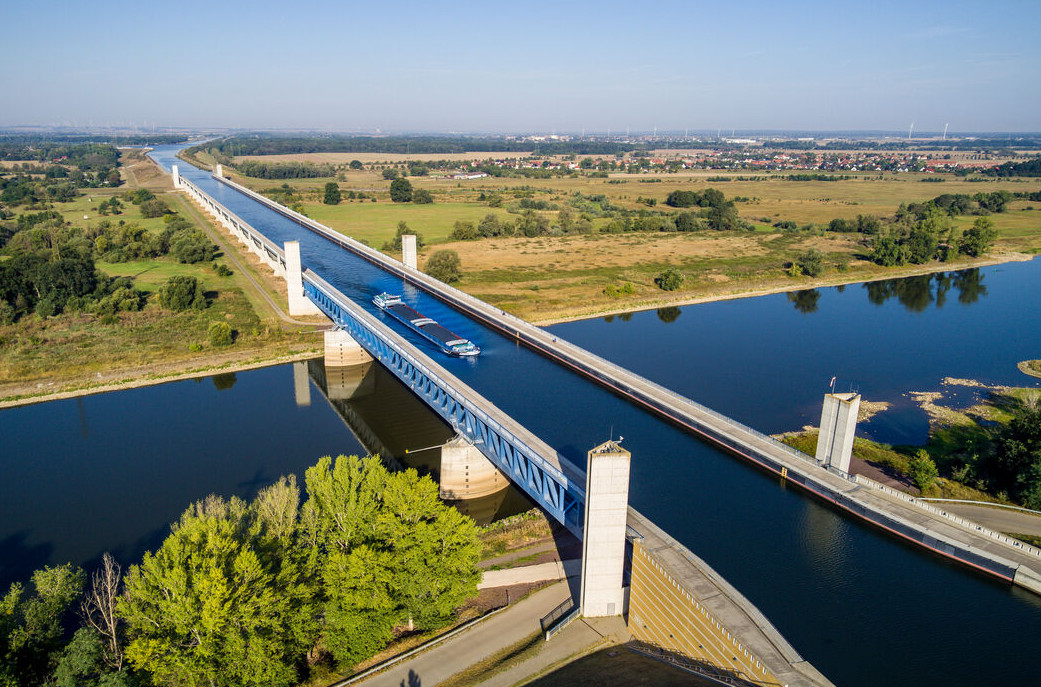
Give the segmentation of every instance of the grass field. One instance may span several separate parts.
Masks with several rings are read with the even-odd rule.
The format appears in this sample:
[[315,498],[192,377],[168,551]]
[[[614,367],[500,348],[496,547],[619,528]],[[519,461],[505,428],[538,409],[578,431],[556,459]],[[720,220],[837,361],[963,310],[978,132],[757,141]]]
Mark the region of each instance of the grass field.
[[[87,313],[66,313],[57,317],[28,316],[11,325],[0,325],[0,398],[14,398],[72,388],[85,388],[128,378],[165,376],[193,369],[218,368],[254,360],[275,359],[306,349],[318,350],[321,338],[304,331],[285,331],[251,280],[237,268],[230,277],[218,277],[209,263],[186,265],[166,257],[122,263],[95,263],[98,270],[109,276],[133,276],[135,287],[149,295],[143,311],[118,313],[118,322],[105,322]],[[116,189],[90,189],[72,202],[52,204],[72,226],[86,227],[102,221],[134,223],[156,232],[164,226],[161,218],[143,219],[138,208],[127,202],[121,215],[99,216],[96,209],[101,200],[125,192],[126,186]],[[133,187],[149,187],[173,209],[209,232],[213,228],[178,194],[163,190],[171,185],[152,163],[139,156],[121,170]],[[168,278],[175,275],[193,276],[201,280],[210,304],[205,310],[174,313],[159,309],[153,294]],[[207,330],[211,322],[227,321],[236,333],[234,345],[224,348],[210,347]],[[257,279],[261,285],[269,281],[263,273]],[[228,256],[218,255],[219,261],[227,261]]]
[[[867,262],[871,242],[858,234],[822,234],[819,229],[835,218],[854,218],[859,214],[891,217],[901,204],[925,201],[944,193],[1041,190],[1041,179],[970,181],[943,174],[944,182],[922,183],[937,173],[849,173],[850,180],[794,182],[781,173],[699,171],[670,174],[614,174],[608,179],[585,176],[544,179],[492,178],[469,180],[410,176],[413,186],[429,190],[436,201],[429,206],[389,202],[389,183],[377,171],[347,171],[339,188],[375,194],[377,201],[344,202],[333,207],[322,204],[320,195],[329,178],[279,181],[235,178],[259,191],[287,183],[302,194],[304,211],[316,220],[379,249],[394,234],[399,220],[423,235],[427,245],[420,252],[420,266],[435,249],[450,248],[461,256],[464,277],[459,287],[519,316],[541,322],[757,292],[809,288],[818,285],[967,267],[980,262],[960,257],[951,263],[884,269]],[[563,207],[575,193],[606,196],[613,204],[633,210],[648,209],[638,198],[654,198],[658,203],[650,211],[672,211],[663,202],[672,190],[718,188],[729,198],[747,198],[736,204],[742,218],[756,226],[755,232],[672,234],[635,234],[486,239],[455,243],[448,238],[457,220],[476,222],[491,211],[504,220],[517,217],[478,200],[480,194],[500,194],[507,206],[518,191]],[[1007,212],[991,215],[1000,236],[989,262],[1015,259],[1015,254],[1041,253],[1041,203],[1016,201]],[[826,271],[821,279],[788,276],[787,266],[809,247],[824,252]],[[680,290],[664,293],[654,284],[654,277],[671,266],[687,276]],[[782,219],[802,225],[814,224],[818,230],[783,234],[771,226]],[[612,299],[604,290],[631,282],[636,293]],[[759,181],[707,182],[707,177],[767,177]],[[954,221],[959,231],[970,227],[975,217],[959,217]],[[360,156],[328,157],[341,163]],[[602,227],[606,219],[593,219],[594,227]],[[306,156],[289,156],[295,160],[316,159]],[[545,213],[554,222],[556,212]]]

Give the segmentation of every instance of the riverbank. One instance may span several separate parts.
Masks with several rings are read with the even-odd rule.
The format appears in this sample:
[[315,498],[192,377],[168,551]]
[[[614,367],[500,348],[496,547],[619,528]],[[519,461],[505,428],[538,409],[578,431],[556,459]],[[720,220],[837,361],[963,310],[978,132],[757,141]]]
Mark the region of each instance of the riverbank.
[[271,356],[257,355],[255,350],[238,353],[216,354],[201,360],[184,361],[179,363],[155,364],[118,371],[98,372],[93,378],[87,377],[60,379],[54,381],[3,385],[4,397],[0,398],[0,409],[129,389],[220,374],[226,374],[312,359],[322,355],[323,348],[319,346],[309,346],[293,352]]
[[628,313],[746,298],[846,285],[858,284],[992,266],[1016,262],[1028,262],[1034,259],[1035,255],[1025,253],[1011,252],[993,255],[983,258],[947,263],[936,263],[887,268],[885,274],[856,272],[839,273],[819,278],[808,278],[804,277],[769,280],[747,289],[721,287],[695,295],[688,294],[658,299],[652,301],[640,300],[627,301],[612,308],[588,308],[586,304],[563,310],[559,314],[532,320],[533,324],[543,327],[568,322],[599,317],[609,317]]

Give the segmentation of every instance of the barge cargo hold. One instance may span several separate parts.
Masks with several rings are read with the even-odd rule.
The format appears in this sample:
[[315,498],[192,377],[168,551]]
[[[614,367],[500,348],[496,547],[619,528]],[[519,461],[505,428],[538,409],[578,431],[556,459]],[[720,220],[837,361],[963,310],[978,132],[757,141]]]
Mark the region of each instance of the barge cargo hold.
[[481,350],[471,341],[455,334],[428,317],[422,315],[414,309],[404,303],[399,296],[383,292],[373,297],[372,302],[382,310],[409,327],[439,347],[444,354],[459,356],[477,356]]

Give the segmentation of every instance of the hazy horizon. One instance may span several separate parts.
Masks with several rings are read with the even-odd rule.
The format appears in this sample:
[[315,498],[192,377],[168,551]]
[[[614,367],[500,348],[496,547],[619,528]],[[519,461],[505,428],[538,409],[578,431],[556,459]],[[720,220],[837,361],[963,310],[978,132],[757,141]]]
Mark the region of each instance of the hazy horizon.
[[850,132],[902,133],[939,134],[949,122],[949,135],[1041,132],[1040,46],[1033,35],[1041,22],[1041,2],[998,0],[983,8],[963,2],[898,3],[887,0],[851,7],[811,0],[782,4],[759,1],[700,6],[670,0],[639,5],[612,2],[528,3],[516,9],[466,1],[443,5],[402,1],[386,8],[305,0],[291,4],[268,1],[209,3],[196,1],[146,6],[121,0],[82,3],[60,0],[11,6],[4,10],[8,54],[19,57],[0,73],[0,127],[151,128],[437,133],[592,133],[713,131]]

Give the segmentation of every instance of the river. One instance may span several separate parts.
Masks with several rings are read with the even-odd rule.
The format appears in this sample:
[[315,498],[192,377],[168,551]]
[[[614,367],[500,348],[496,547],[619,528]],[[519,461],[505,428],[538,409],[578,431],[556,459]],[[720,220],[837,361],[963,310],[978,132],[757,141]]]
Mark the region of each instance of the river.
[[[478,343],[485,352],[477,361],[438,360],[580,466],[587,449],[614,434],[633,452],[631,503],[702,557],[751,599],[807,659],[840,685],[941,685],[1031,681],[1034,673],[1032,650],[1041,631],[1041,599],[948,563],[851,520],[618,399],[470,321],[424,293],[405,293],[417,308]],[[935,389],[944,376],[962,376],[988,382],[1030,384],[1013,366],[1041,338],[1037,316],[1023,306],[1025,294],[1036,294],[1041,264],[1023,263],[931,278],[731,301],[556,325],[550,330],[764,431],[783,431],[818,421],[821,397],[833,375],[840,390],[854,385],[870,400],[889,400],[896,406],[864,426],[869,435],[887,441],[913,440],[924,435],[924,415],[904,402],[906,391]],[[302,241],[304,262],[361,303],[375,290],[403,291],[402,284],[358,260],[347,259],[329,245],[180,163],[182,172],[278,242],[293,237]],[[258,413],[245,413],[221,454],[238,465],[239,477],[206,483],[207,474],[193,473],[175,514],[191,499],[209,492],[248,494],[248,475],[263,479],[294,467],[274,467],[236,442],[255,416],[280,430],[276,451],[299,454],[298,470],[324,453],[345,451],[309,445],[325,432],[337,446],[348,445],[341,422],[303,432]],[[78,456],[75,422],[63,421],[72,432],[63,440],[41,437],[53,453],[37,447],[32,437],[56,434],[53,423],[32,424],[32,407],[0,412],[0,437],[6,447],[12,432],[23,436],[18,455],[33,455],[34,473],[22,474],[4,458],[0,484],[19,478],[23,501],[76,486],[61,486],[71,456]],[[130,448],[116,464],[145,463],[105,494],[110,500],[147,502],[148,491],[140,487],[154,467],[148,436],[120,435],[118,417],[145,400],[117,393],[101,413],[114,418],[109,452]],[[16,552],[33,552],[48,541],[65,537],[65,519],[55,518],[48,536],[28,525],[9,529],[25,533]],[[174,413],[162,414],[182,435],[213,436],[229,428],[177,421]],[[292,392],[287,382],[276,391],[254,394],[265,399]],[[156,155],[166,167],[174,160],[168,149]],[[78,512],[92,512],[86,495]],[[322,414],[317,400],[305,413]],[[178,464],[177,454],[156,460]],[[129,412],[127,426],[141,420]],[[155,536],[155,525],[140,534]]]

